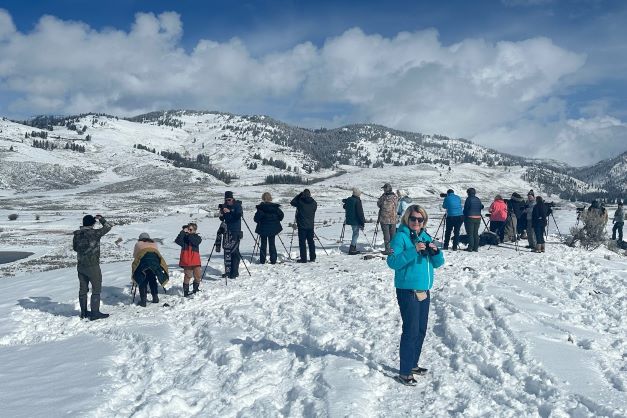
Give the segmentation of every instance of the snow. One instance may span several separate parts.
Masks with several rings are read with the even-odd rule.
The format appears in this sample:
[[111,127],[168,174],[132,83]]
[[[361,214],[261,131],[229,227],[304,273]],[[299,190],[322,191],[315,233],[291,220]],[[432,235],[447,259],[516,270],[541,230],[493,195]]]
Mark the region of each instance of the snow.
[[[3,417],[76,416],[112,417],[267,416],[537,416],[548,417],[627,416],[627,320],[627,260],[603,247],[590,251],[563,245],[552,218],[546,254],[535,254],[511,244],[481,249],[479,253],[445,252],[446,264],[436,272],[428,330],[420,365],[430,369],[413,389],[396,383],[401,322],[393,285],[393,273],[380,257],[346,256],[348,242],[338,243],[344,217],[341,202],[355,185],[361,189],[366,219],[376,220],[376,200],[385,181],[407,190],[414,201],[428,208],[430,233],[435,234],[442,215],[440,193],[452,188],[461,194],[472,185],[487,206],[495,194],[523,193],[538,186],[520,180],[525,168],[479,167],[463,163],[452,168],[429,165],[372,169],[342,166],[346,173],[309,186],[319,205],[316,231],[329,256],[319,247],[317,263],[292,263],[279,240],[280,265],[250,264],[253,240],[245,226],[241,250],[252,276],[241,265],[239,278],[226,283],[219,276],[223,269],[222,253],[212,255],[199,295],[182,298],[182,271],[177,267],[179,248],[172,242],[183,223],[198,222],[203,261],[207,261],[218,225],[214,212],[226,189],[244,202],[245,218],[252,229],[254,208],[263,192],[269,189],[285,211],[283,243],[297,257],[297,241],[288,225],[295,217],[289,202],[303,187],[291,185],[255,186],[267,173],[256,169],[229,187],[203,173],[171,167],[154,154],[132,148],[137,134],[154,146],[182,146],[188,126],[208,126],[229,115],[186,115],[185,129],[144,124],[137,131],[134,123],[101,117],[100,133],[93,135],[91,153],[44,152],[14,139],[24,135],[22,126],[2,120],[3,134],[14,135],[0,141],[0,147],[15,146],[16,154],[3,153],[1,181],[19,161],[84,168],[98,173],[79,185],[64,188],[21,189],[19,180],[0,191],[0,242],[3,251],[23,251],[35,253],[27,258],[0,265],[0,397]],[[117,225],[102,239],[103,311],[112,314],[107,320],[91,322],[78,319],[78,285],[70,235],[86,213],[101,213]],[[142,309],[131,302],[130,269],[132,249],[141,231],[157,239],[171,270],[171,286],[158,303]],[[562,235],[576,222],[575,205],[555,199],[561,206],[554,215]],[[269,151],[271,146],[265,142],[245,152]],[[364,235],[372,241],[375,225],[369,221]],[[232,171],[244,171],[241,159],[232,163]],[[358,250],[371,250],[362,234]],[[10,213],[20,214],[16,221],[6,221]],[[54,127],[61,136],[76,135]]]

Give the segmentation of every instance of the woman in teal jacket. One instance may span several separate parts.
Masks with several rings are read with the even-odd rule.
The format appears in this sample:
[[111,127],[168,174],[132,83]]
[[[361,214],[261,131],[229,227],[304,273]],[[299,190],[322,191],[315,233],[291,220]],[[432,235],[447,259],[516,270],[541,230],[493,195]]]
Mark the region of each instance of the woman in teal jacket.
[[401,383],[414,386],[417,382],[414,376],[426,373],[427,369],[418,367],[418,363],[427,328],[430,300],[430,293],[434,280],[434,270],[444,264],[444,255],[435,245],[431,237],[425,230],[428,219],[425,209],[418,205],[412,205],[405,212],[401,221],[401,225],[391,243],[391,253],[387,259],[388,266],[395,270],[395,281],[396,293],[402,320],[402,332],[400,344],[400,369],[398,379]]

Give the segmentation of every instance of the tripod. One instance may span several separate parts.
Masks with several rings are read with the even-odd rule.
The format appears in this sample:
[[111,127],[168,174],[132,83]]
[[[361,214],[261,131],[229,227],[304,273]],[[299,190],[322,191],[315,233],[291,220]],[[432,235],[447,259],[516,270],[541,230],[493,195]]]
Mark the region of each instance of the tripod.
[[[554,216],[552,212],[551,212],[550,216],[553,220],[559,236],[561,242],[563,239],[563,238],[556,221]],[[548,235],[550,222],[547,220],[546,234]],[[579,217],[577,220],[577,225],[579,221]]]
[[446,224],[446,215],[444,215],[441,219],[441,220],[434,236],[437,239],[438,234],[440,230],[440,228],[444,226],[442,233],[442,241],[444,241],[445,232]]

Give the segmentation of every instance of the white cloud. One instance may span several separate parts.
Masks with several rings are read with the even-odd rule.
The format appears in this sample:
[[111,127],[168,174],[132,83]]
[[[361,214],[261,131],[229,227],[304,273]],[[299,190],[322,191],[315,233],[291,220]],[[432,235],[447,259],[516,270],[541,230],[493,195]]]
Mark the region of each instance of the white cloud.
[[[442,45],[435,30],[404,32],[390,38],[364,32],[355,28],[327,41],[319,48],[309,42],[281,51],[254,57],[238,38],[222,43],[201,39],[189,53],[181,47],[183,28],[179,14],[171,12],[159,14],[139,13],[129,32],[112,29],[97,31],[82,23],[63,21],[51,16],[43,16],[31,33],[17,32],[8,12],[0,9],[0,88],[17,98],[9,103],[7,110],[15,114],[66,113],[97,111],[126,115],[162,108],[193,108],[237,111],[241,109],[262,113],[277,102],[301,115],[304,120],[319,120],[319,109],[350,108],[349,114],[327,114],[327,121],[369,121],[401,129],[466,137],[501,150],[534,156],[540,148],[553,155],[553,148],[540,146],[543,140],[558,144],[563,153],[559,159],[568,160],[570,143],[580,146],[577,133],[583,130],[564,118],[566,105],[558,96],[566,80],[582,68],[587,57],[567,50],[542,37],[515,42],[491,43],[481,39],[467,39],[452,45]],[[609,138],[598,143],[611,143],[613,136],[623,128],[603,127]],[[515,141],[523,134],[526,141]]]

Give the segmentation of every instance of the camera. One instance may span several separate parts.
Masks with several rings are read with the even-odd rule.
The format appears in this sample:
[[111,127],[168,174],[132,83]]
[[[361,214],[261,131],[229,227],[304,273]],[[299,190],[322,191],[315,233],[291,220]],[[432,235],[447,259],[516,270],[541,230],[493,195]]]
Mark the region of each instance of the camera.
[[445,193],[441,193],[438,195],[442,198],[446,198],[447,196],[447,194]]

